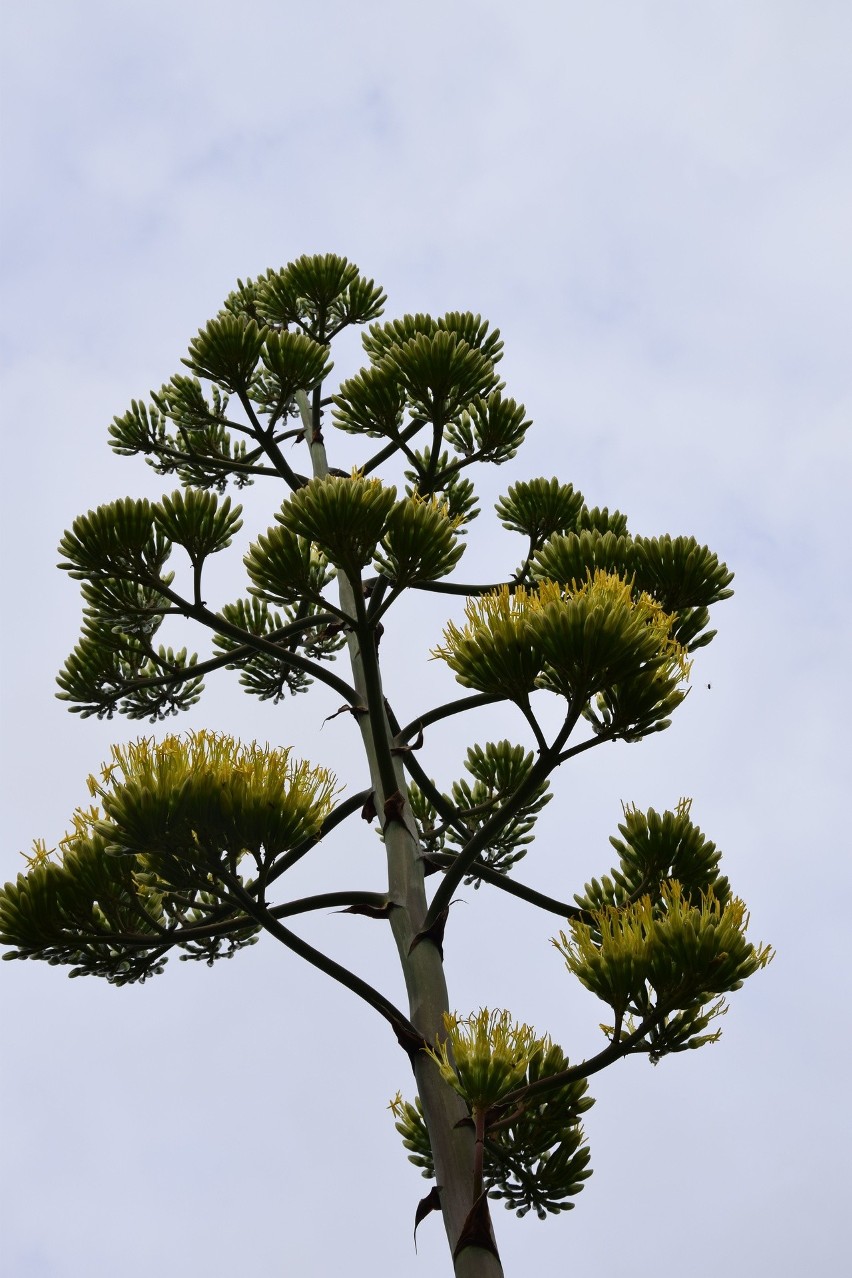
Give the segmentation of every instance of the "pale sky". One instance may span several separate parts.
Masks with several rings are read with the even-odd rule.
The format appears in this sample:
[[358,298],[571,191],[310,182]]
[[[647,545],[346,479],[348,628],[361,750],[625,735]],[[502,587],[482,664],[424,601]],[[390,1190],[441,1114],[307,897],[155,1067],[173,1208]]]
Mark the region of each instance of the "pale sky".
[[[78,637],[77,585],[55,569],[57,541],[77,514],[116,497],[172,491],[139,460],[116,458],[105,443],[109,420],[178,371],[189,340],[240,278],[314,251],[345,254],[388,291],[386,315],[471,309],[503,331],[507,389],[535,421],[515,462],[486,473],[461,577],[493,580],[512,572],[521,544],[499,528],[490,507],[514,480],[555,474],[596,504],[625,511],[633,532],[695,535],[736,571],[734,599],[715,608],[716,641],[696,656],[692,692],[668,731],[640,745],[595,752],[553,777],[555,796],[518,878],[565,898],[608,868],[622,801],[662,809],[691,794],[694,820],[724,851],[723,869],[751,908],[751,938],[774,944],[778,958],[732,999],[720,1044],[650,1065],[637,1057],[594,1078],[587,1122],[594,1172],[574,1211],[542,1222],[493,1209],[505,1272],[707,1278],[837,1272],[843,1265],[849,1181],[848,858],[849,565],[852,104],[848,80],[852,11],[844,0],[717,0],[716,4],[436,1],[431,4],[191,0],[35,0],[2,6],[2,270],[3,522],[3,880],[15,877],[34,836],[56,843],[113,741],[201,725],[281,745],[335,769],[352,790],[365,784],[349,715],[319,725],[338,703],[323,690],[273,707],[242,695],[234,674],[211,679],[199,708],[165,725],[81,721],[54,698],[54,676]],[[446,1275],[451,1265],[437,1216],[411,1237],[416,1201],[429,1187],[408,1163],[385,1106],[398,1088],[411,1095],[409,1064],[377,1017],[269,939],[214,970],[173,960],[159,979],[121,990],[33,962],[0,966],[0,1278],[223,1278],[227,1275]],[[484,888],[455,907],[447,939],[448,983],[458,1011],[501,1005],[555,1038],[574,1061],[599,1049],[606,1009],[571,979],[549,941],[559,922]],[[427,658],[452,607],[423,595],[385,640],[387,690],[405,720],[456,689],[450,673]],[[382,924],[333,914],[300,922],[300,932],[402,1000],[390,938]],[[382,849],[364,825],[315,855],[293,892],[382,886]],[[506,709],[428,738],[421,761],[448,788],[471,741],[526,736]],[[222,603],[243,591],[242,553],[284,495],[254,488],[246,496],[246,529],[213,576]],[[334,465],[358,459],[352,440],[331,435]],[[333,379],[357,368],[358,345],[341,348]]]

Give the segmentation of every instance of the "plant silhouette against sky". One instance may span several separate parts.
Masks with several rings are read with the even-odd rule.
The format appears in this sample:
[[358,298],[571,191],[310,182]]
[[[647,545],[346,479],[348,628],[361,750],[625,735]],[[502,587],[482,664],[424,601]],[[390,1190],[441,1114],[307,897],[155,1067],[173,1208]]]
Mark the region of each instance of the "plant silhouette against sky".
[[[122,499],[79,517],[61,541],[62,567],[82,583],[83,634],[59,676],[60,694],[79,714],[158,721],[197,703],[207,674],[236,669],[247,693],[274,702],[323,682],[341,698],[363,745],[363,788],[345,797],[329,770],[297,759],[291,747],[247,746],[221,733],[199,731],[116,746],[56,850],[36,840],[26,871],[0,893],[0,934],[9,958],[39,958],[122,985],[160,973],[171,951],[211,964],[268,934],[367,1002],[390,1028],[415,1073],[411,1099],[398,1094],[390,1104],[409,1156],[432,1184],[414,1218],[442,1212],[456,1275],[494,1278],[502,1272],[488,1203],[498,1198],[521,1215],[566,1211],[591,1172],[582,1124],[590,1076],[630,1054],[660,1057],[715,1041],[725,996],[770,960],[771,951],[746,940],[747,913],[719,869],[720,853],[692,821],[687,799],[665,813],[627,808],[613,844],[618,865],[564,903],[515,878],[559,766],[607,741],[636,741],[666,727],[685,695],[694,652],[712,640],[708,608],[730,595],[731,572],[690,536],[632,536],[621,513],[589,507],[571,484],[543,478],[513,483],[495,506],[498,520],[522,539],[519,566],[498,580],[476,585],[455,579],[468,525],[479,513],[471,472],[513,460],[531,423],[498,379],[501,337],[475,314],[416,315],[380,324],[384,295],[345,258],[308,256],[239,286],[191,344],[183,372],[113,422],[110,443],[120,455],[143,455],[159,474],[177,477],[182,487],[159,501]],[[582,1063],[505,1009],[452,1010],[446,984],[442,940],[460,884],[479,886],[478,909],[495,889],[543,912],[567,969],[609,1007],[605,1047]],[[400,597],[411,591],[466,598],[463,621],[448,621],[435,655],[453,672],[464,693],[403,725],[382,677],[380,640]],[[339,890],[293,899],[285,874],[345,822],[363,820],[380,830],[389,867],[386,891]],[[408,1005],[402,1009],[357,974],[357,953],[343,966],[294,932],[299,914],[330,908],[365,915],[365,926],[389,925],[404,978]],[[206,600],[202,577],[208,557],[227,548],[242,521],[225,488],[271,480],[273,523],[246,553],[243,595],[216,611]],[[501,702],[514,712],[527,745],[502,740],[470,745],[460,779],[444,794],[427,766],[430,726]],[[367,366],[329,394],[330,344],[351,325],[362,325]],[[210,633],[215,655],[206,659],[156,643],[166,617],[188,618]],[[351,473],[333,468],[335,429],[359,437],[364,457]],[[561,721],[549,735],[535,709],[548,696],[559,702]],[[175,549],[188,555],[187,591],[167,566]]]

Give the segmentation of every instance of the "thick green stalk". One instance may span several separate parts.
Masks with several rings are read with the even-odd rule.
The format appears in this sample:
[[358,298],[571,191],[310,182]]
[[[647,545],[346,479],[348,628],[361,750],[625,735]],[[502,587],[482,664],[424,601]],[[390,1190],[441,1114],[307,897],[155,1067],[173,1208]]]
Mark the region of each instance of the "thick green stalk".
[[[411,946],[420,931],[427,912],[422,852],[410,809],[401,761],[392,755],[393,734],[385,712],[378,661],[372,632],[366,628],[363,598],[357,599],[351,583],[340,573],[340,605],[353,620],[349,649],[354,685],[369,713],[357,715],[373,785],[375,808],[382,820],[386,803],[396,792],[405,800],[397,816],[385,821],[384,834],[388,868],[388,895],[397,907],[390,912],[390,923],[403,972],[409,1004],[409,1018],[419,1034],[432,1043],[445,1034],[443,1016],[450,1008],[440,947],[430,940]],[[445,1227],[451,1251],[455,1248],[474,1201],[475,1137],[465,1105],[423,1051],[413,1051],[412,1063],[429,1133]],[[503,1268],[495,1255],[484,1247],[468,1246],[454,1259],[455,1278],[502,1278]],[[319,426],[304,397],[298,397],[311,454],[313,472],[316,477],[329,473]]]

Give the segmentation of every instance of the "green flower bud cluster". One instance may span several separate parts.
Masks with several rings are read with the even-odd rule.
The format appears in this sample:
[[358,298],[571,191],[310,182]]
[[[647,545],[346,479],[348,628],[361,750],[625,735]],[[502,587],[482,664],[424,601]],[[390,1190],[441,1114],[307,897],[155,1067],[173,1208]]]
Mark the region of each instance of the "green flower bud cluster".
[[351,477],[329,476],[315,479],[292,494],[276,518],[289,533],[317,543],[330,562],[336,567],[355,575],[370,561],[382,536],[388,517],[396,499],[396,489],[392,486],[386,486],[378,479],[363,477],[355,471]]
[[321,582],[312,565],[317,558],[356,578],[369,562],[393,582],[397,590],[417,582],[434,580],[452,571],[465,547],[456,534],[457,521],[451,517],[446,503],[436,497],[422,498],[415,493],[396,501],[396,488],[354,472],[351,477],[330,475],[312,480],[293,494],[276,517],[281,527],[271,529],[252,546],[245,561],[256,593],[272,602],[291,602],[300,597],[320,600]]

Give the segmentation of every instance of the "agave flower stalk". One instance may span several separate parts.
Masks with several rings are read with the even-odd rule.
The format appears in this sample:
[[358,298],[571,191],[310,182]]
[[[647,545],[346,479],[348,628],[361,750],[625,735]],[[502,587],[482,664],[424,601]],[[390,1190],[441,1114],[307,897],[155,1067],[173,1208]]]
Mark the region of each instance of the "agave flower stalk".
[[[197,704],[208,676],[234,670],[247,693],[273,706],[319,682],[344,702],[337,726],[359,736],[363,770],[354,794],[341,795],[334,775],[285,748],[240,742],[222,732],[156,733],[114,749],[56,849],[37,839],[21,873],[0,892],[0,938],[14,958],[36,958],[121,985],[158,975],[172,953],[211,965],[268,936],[353,994],[390,1029],[412,1065],[417,1094],[389,1106],[411,1159],[432,1184],[414,1219],[441,1212],[456,1278],[502,1278],[489,1203],[544,1217],[571,1210],[592,1169],[581,1117],[592,1103],[586,1079],[626,1056],[658,1058],[715,1042],[725,997],[769,963],[771,951],[746,939],[747,912],[719,868],[720,853],[695,824],[688,799],[661,813],[627,804],[613,844],[619,863],[566,902],[514,877],[519,861],[534,868],[535,829],[559,768],[604,743],[635,742],[666,728],[684,699],[694,653],[712,640],[708,609],[729,596],[732,574],[708,548],[685,536],[634,537],[622,512],[592,505],[571,484],[541,477],[513,482],[495,508],[503,527],[524,541],[517,568],[497,563],[484,582],[459,580],[456,571],[479,511],[474,468],[512,462],[533,423],[499,380],[500,334],[474,313],[414,314],[380,324],[384,292],[343,257],[304,257],[239,284],[190,343],[183,370],[111,423],[110,444],[120,456],[139,456],[181,486],[158,500],[122,498],[79,516],[61,539],[61,567],[82,584],[83,633],[59,675],[60,696],[78,714],[161,721]],[[451,1013],[443,945],[446,930],[460,925],[453,901],[470,884],[484,903],[493,890],[562,920],[555,944],[567,971],[613,1012],[604,1047],[581,1062],[505,1010]],[[389,686],[379,656],[379,639],[412,589],[446,612],[464,597],[464,618],[447,620],[434,656],[465,690],[400,721],[392,702],[417,690]],[[358,974],[357,951],[334,958],[300,936],[298,923],[320,909],[355,915],[363,926],[386,928],[405,984],[404,1008]],[[296,894],[290,870],[308,873],[325,839],[363,817],[383,839],[387,882]],[[243,558],[243,596],[214,603],[207,564],[228,550],[241,526],[241,511],[224,492],[254,482],[278,489],[270,527],[255,536]],[[432,727],[464,724],[486,706],[498,706],[523,738],[471,743],[448,787],[440,777],[453,751],[429,763]],[[351,325],[363,325],[366,366],[330,392],[331,342]],[[216,655],[205,656],[158,641],[178,619],[193,624],[210,638]],[[364,453],[356,467],[336,468],[332,430],[346,433]],[[562,710],[552,730],[537,706],[555,696]],[[345,649],[349,672],[329,669]]]

